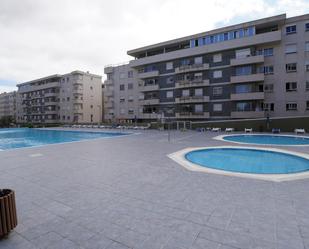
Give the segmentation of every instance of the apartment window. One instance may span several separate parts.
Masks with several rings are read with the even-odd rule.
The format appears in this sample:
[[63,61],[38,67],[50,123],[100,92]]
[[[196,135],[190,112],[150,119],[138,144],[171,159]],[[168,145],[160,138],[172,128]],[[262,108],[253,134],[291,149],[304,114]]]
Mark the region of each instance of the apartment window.
[[245,58],[250,56],[251,55],[251,51],[250,48],[248,48],[244,49],[236,50],[236,58]]
[[265,57],[269,56],[273,56],[273,48],[265,48],[263,52],[263,53]]
[[216,70],[218,71],[214,71],[213,74],[213,78],[221,78],[222,76],[222,71],[220,70]]
[[274,111],[274,103],[264,103],[264,111]]
[[107,79],[110,80],[112,80],[112,73],[108,73],[107,75]]
[[67,116],[67,120],[70,120],[70,116]]
[[194,59],[194,63],[197,64],[202,64],[203,63],[202,58],[203,57],[195,57]]
[[216,112],[221,112],[222,110],[222,104],[221,103],[219,104],[213,104],[213,111]]
[[195,113],[202,113],[203,111],[203,105],[202,104],[198,104],[194,106],[194,109]]
[[287,82],[286,85],[286,91],[289,92],[293,91],[297,91],[297,82]]
[[306,23],[305,26],[305,30],[308,31],[309,31],[309,23]]
[[133,109],[129,109],[128,112],[129,116],[131,113],[131,115],[134,114],[134,110]]
[[173,69],[173,62],[167,62],[166,65],[166,70],[170,70]]
[[124,97],[120,97],[120,103],[121,103],[125,102],[125,98]]
[[288,63],[290,64],[286,64],[286,71],[287,73],[292,72],[296,72],[297,70],[297,63]]
[[173,98],[173,91],[167,91],[166,94],[166,98]]
[[133,102],[134,100],[133,96],[131,94],[128,98],[128,102]]
[[213,62],[215,63],[223,61],[222,60],[222,54],[214,54],[213,57]]
[[269,92],[267,93],[272,92],[273,92],[274,86],[273,84],[265,84],[264,87],[264,92]]
[[125,86],[126,85],[122,84],[120,86],[120,91],[124,91],[125,90]]
[[131,90],[133,89],[133,83],[128,83],[128,89]]
[[195,73],[193,79],[194,77],[195,82],[196,81],[202,80],[203,74],[201,73]]
[[128,71],[128,78],[133,78],[133,71]]
[[187,88],[186,90],[182,90],[182,96],[184,97],[188,97],[190,94],[190,92]]
[[309,81],[306,81],[306,91],[309,91]]
[[306,101],[306,110],[309,110],[309,101]]
[[268,66],[264,66],[263,68],[263,72],[265,75],[272,74],[274,73],[274,69],[272,65]]
[[213,87],[213,96],[219,96],[223,94],[223,87]]
[[297,51],[297,46],[294,42],[294,44],[287,44],[285,47],[285,53],[287,54],[296,53]]
[[252,67],[250,66],[244,66],[240,67],[236,67],[236,71],[235,72],[236,76],[244,75],[248,75],[252,73]]
[[201,88],[196,88],[194,91],[194,95],[197,96],[203,96],[203,89]]
[[305,68],[308,73],[309,70],[309,61],[306,61],[305,64]]
[[93,105],[90,105],[90,108],[93,109]]
[[235,92],[236,94],[241,93],[247,93],[252,92],[252,85],[250,84],[237,84],[235,87]]
[[309,42],[308,40],[305,44],[305,51],[308,52],[309,52]]
[[293,102],[294,103],[287,103],[286,106],[286,111],[290,111],[297,110],[297,103]]
[[70,101],[70,97],[67,97],[67,101]]
[[286,34],[289,35],[287,34],[292,34],[296,33],[296,25],[291,25],[293,26],[287,26],[286,29]]

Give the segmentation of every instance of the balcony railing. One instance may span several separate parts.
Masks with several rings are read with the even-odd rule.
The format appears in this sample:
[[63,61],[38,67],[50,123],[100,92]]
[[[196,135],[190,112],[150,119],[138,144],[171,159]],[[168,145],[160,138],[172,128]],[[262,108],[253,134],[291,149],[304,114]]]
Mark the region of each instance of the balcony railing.
[[205,102],[209,102],[209,96],[186,96],[184,97],[180,97],[175,99],[175,102],[178,103],[196,103]]
[[233,66],[236,66],[248,64],[252,64],[263,63],[264,61],[264,56],[262,55],[254,55],[252,56],[248,56],[243,58],[239,58],[231,59],[230,63],[232,67]]
[[140,86],[140,91],[144,92],[147,91],[155,91],[159,90],[159,85],[157,84],[154,84],[150,85],[144,85]]
[[240,83],[255,82],[259,82],[264,81],[264,74],[262,73],[258,73],[256,74],[241,75],[237,76],[232,76],[230,80],[232,84],[233,83]]
[[197,64],[189,65],[185,65],[175,68],[175,73],[181,73],[197,71],[209,69],[209,64],[207,63],[203,63],[205,64]]
[[264,111],[258,110],[250,110],[248,111],[232,111],[231,114],[231,118],[240,118],[244,119],[249,118],[263,118],[264,116]]
[[141,100],[140,101],[141,104],[146,106],[149,105],[158,105],[159,103],[159,98],[155,98],[151,99],[147,99]]
[[264,92],[249,92],[245,93],[232,93],[230,97],[232,101],[241,100],[260,100],[264,99]]
[[177,81],[175,85],[175,88],[183,88],[196,87],[200,87],[209,86],[210,84],[208,79],[194,79],[192,80],[185,80]]
[[209,112],[177,112],[175,116],[177,117],[175,118],[182,119],[202,119],[209,118]]
[[155,71],[143,72],[138,73],[138,78],[142,79],[144,78],[148,78],[155,77],[159,76],[159,72],[160,71],[156,70]]

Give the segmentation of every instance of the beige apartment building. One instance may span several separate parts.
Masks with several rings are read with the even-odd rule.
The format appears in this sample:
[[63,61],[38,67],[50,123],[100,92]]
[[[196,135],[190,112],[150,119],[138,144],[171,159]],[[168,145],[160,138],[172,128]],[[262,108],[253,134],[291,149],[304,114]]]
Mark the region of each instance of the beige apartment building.
[[15,119],[16,111],[16,92],[14,91],[12,92],[7,93],[5,92],[0,94],[0,118],[9,116]]
[[90,72],[74,71],[70,73],[61,75],[57,74],[37,79],[17,85],[18,89],[17,94],[17,123],[24,123],[53,124],[58,123],[97,123],[102,121],[103,110],[102,103],[102,80],[101,76],[89,73]]
[[[106,112],[105,119],[115,118],[132,119],[132,112],[128,110],[129,106],[125,97],[124,110],[120,113],[121,107],[117,106],[118,102],[115,98],[127,96],[126,90],[133,82],[134,100],[134,116],[140,120],[150,119],[154,120],[163,116],[178,120],[204,121],[209,120],[246,119],[274,117],[309,117],[309,15],[298,16],[289,18],[284,14],[213,30],[128,51],[128,55],[135,57],[130,63],[124,66],[105,67],[105,75],[107,73],[105,106]],[[133,78],[120,78],[119,74],[121,70],[132,73]]]

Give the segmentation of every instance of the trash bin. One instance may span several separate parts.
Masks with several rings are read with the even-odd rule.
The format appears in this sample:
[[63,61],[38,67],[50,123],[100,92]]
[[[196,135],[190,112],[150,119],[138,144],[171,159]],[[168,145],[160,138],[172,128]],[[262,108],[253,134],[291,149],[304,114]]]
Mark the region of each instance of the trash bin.
[[16,209],[15,194],[13,190],[7,189],[0,189],[0,239],[1,239],[7,236],[17,225],[17,216]]

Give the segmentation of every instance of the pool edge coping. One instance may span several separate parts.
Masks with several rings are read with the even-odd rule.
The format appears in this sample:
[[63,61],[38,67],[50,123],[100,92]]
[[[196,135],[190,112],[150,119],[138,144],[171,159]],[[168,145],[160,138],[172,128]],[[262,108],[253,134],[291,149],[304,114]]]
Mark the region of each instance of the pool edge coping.
[[212,138],[212,139],[223,142],[238,144],[248,145],[267,146],[290,147],[303,147],[301,146],[309,147],[309,144],[299,145],[278,144],[264,144],[254,143],[238,142],[229,140],[225,140],[224,137],[235,136],[242,136],[244,135],[249,136],[247,135],[256,136],[260,135],[271,136],[276,136],[293,137],[304,138],[309,139],[309,136],[305,136],[301,135],[302,136],[297,136],[290,134],[291,135],[281,134],[274,134],[260,133],[256,134],[250,133],[243,133],[237,134],[228,134],[218,135]]
[[235,146],[234,146],[209,146],[205,147],[188,147],[184,149],[175,152],[167,155],[171,159],[183,167],[190,171],[221,175],[238,177],[276,182],[290,181],[295,180],[299,180],[309,178],[309,171],[287,174],[261,174],[245,173],[228,171],[215,169],[201,166],[193,163],[186,159],[185,156],[187,153],[198,150],[209,149],[224,148],[245,149],[262,150],[274,152],[284,153],[290,155],[301,157],[309,160],[309,154],[302,153],[298,152],[294,152],[286,150],[274,148],[260,147]]

